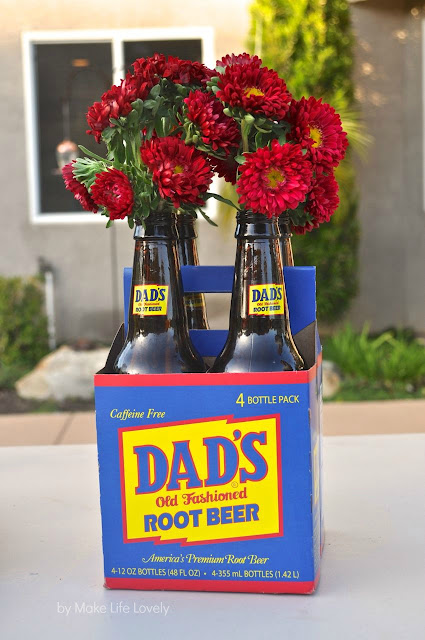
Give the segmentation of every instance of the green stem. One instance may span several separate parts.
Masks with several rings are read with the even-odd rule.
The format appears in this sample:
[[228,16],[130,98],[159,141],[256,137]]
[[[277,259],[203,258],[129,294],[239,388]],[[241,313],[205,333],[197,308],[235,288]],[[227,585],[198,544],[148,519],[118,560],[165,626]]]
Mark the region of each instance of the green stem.
[[249,150],[249,143],[248,139],[249,127],[245,121],[246,120],[242,120],[241,123],[241,132],[242,142],[243,152],[248,152]]
[[134,159],[135,166],[139,168],[141,167],[141,156],[140,152],[141,140],[140,132],[138,129],[134,136],[132,136],[132,147]]

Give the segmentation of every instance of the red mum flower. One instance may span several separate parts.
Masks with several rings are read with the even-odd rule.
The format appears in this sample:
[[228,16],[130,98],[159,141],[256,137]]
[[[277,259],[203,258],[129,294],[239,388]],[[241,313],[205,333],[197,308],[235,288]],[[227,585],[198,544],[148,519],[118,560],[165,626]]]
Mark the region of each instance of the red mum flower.
[[312,176],[312,166],[308,159],[303,155],[301,146],[289,144],[280,145],[277,140],[273,140],[271,148],[267,147],[261,148],[254,153],[244,154],[247,159],[240,167],[240,175],[238,182],[237,192],[240,196],[238,201],[247,208],[256,213],[262,213],[269,217],[276,216],[288,209],[295,209],[299,203],[303,202],[311,184]]
[[204,85],[215,73],[199,62],[187,60],[182,60],[176,57],[169,56],[165,65],[165,68],[162,75],[170,81],[174,83],[190,85]]
[[151,79],[156,76],[157,80],[162,77],[166,78],[171,82],[180,84],[201,85],[205,84],[213,76],[213,72],[204,65],[197,61],[183,60],[177,57],[170,56],[166,57],[161,54],[156,54],[149,58],[142,58],[135,61],[133,65],[136,75],[141,75]]
[[312,189],[308,194],[305,210],[310,214],[313,219],[304,226],[292,226],[292,230],[298,234],[302,234],[315,228],[318,228],[321,223],[329,221],[331,217],[335,212],[339,204],[338,189],[338,184],[333,174],[326,175],[322,173],[317,176],[313,183]]
[[208,156],[211,168],[217,173],[219,177],[223,177],[225,181],[232,184],[236,184],[237,176],[237,171],[239,166],[231,154],[224,159],[221,159],[210,156]]
[[319,170],[331,168],[337,166],[344,157],[348,142],[346,134],[342,129],[340,117],[330,105],[311,97],[307,101],[304,97],[299,101],[292,101],[287,119],[292,127],[286,139],[293,140],[308,149],[309,155]]
[[134,76],[127,73],[126,79],[122,80],[120,86],[113,85],[109,90],[102,95],[101,102],[95,102],[90,108],[87,114],[87,121],[90,128],[87,133],[95,136],[96,141],[100,144],[102,131],[111,126],[110,119],[116,119],[120,117],[128,115],[132,109],[131,103],[138,98],[144,100],[148,94],[153,85],[151,81],[146,80],[140,76]]
[[141,150],[141,158],[151,172],[153,181],[157,184],[161,198],[170,198],[177,209],[183,202],[204,205],[204,200],[199,196],[206,192],[212,179],[213,173],[204,154],[175,137],[164,137],[162,138],[153,138],[142,145]]
[[62,173],[66,189],[72,192],[74,196],[80,203],[84,210],[96,213],[98,208],[84,184],[80,183],[75,177],[73,173],[73,167],[75,160],[62,167]]
[[238,55],[232,54],[225,55],[221,60],[217,60],[216,67],[223,67],[223,68],[234,65],[243,65],[251,63],[255,64],[260,68],[262,64],[262,60],[256,55],[252,56],[247,53],[243,53]]
[[131,215],[134,203],[134,196],[131,183],[127,175],[115,168],[111,168],[96,175],[96,179],[91,188],[91,193],[94,200],[97,204],[106,208],[109,214],[110,220],[121,219]]
[[287,91],[286,84],[276,72],[265,67],[259,67],[256,61],[251,61],[244,64],[237,64],[226,67],[223,73],[219,75],[217,97],[227,104],[233,107],[241,107],[248,112],[263,114],[269,118],[278,120],[283,119],[288,110],[292,95]]
[[154,56],[146,58],[140,58],[134,61],[133,66],[135,75],[142,77],[145,81],[149,81],[155,84],[158,82],[157,77],[162,76],[165,68],[166,58],[164,55],[155,53]]
[[211,146],[214,151],[221,149],[228,155],[232,147],[238,146],[240,139],[240,134],[239,129],[235,121],[223,113],[223,108],[222,103],[215,98],[213,94],[203,92],[199,90],[190,93],[184,101],[187,106],[186,117],[197,126],[197,130],[204,144]]

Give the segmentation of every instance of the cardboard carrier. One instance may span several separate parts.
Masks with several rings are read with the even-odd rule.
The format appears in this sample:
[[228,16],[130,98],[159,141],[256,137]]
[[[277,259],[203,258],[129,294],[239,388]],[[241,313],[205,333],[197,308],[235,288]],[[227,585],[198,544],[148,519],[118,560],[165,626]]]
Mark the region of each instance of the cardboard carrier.
[[[105,587],[120,589],[153,589],[274,593],[312,593],[318,582],[323,533],[321,499],[321,351],[316,327],[315,268],[311,267],[285,267],[285,281],[293,338],[309,370],[277,373],[121,375],[109,373],[124,341],[131,281],[131,268],[124,271],[125,322],[115,338],[104,369],[94,376],[104,558]],[[182,279],[185,292],[231,292],[233,282],[233,267],[182,267]],[[192,342],[203,357],[217,356],[224,344],[227,331],[191,331]]]

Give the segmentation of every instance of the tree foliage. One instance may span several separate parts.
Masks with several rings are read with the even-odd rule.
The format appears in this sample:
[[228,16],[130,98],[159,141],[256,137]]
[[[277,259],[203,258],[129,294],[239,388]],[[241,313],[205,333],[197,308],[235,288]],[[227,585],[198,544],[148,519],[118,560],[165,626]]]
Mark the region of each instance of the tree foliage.
[[[348,0],[255,0],[251,7],[251,18],[250,49],[261,57],[265,65],[276,70],[286,81],[289,89],[296,99],[306,96],[322,97],[340,113],[352,147],[362,151],[368,142],[354,105],[354,91],[352,77],[354,40],[351,28]],[[296,264],[315,264],[317,268],[319,318],[329,324],[340,318],[347,309],[357,290],[357,265],[358,227],[356,219],[357,199],[352,161],[349,153],[335,173],[340,186],[340,207],[329,223],[304,236],[294,238],[294,251]]]

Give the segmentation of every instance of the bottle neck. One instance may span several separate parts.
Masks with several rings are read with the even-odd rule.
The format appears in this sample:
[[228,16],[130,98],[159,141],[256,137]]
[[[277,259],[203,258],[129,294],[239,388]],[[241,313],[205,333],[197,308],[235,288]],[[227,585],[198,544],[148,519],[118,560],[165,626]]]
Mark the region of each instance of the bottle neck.
[[177,215],[178,250],[180,266],[187,265],[199,265],[199,260],[196,242],[197,234],[195,228],[195,218],[189,214],[185,213],[181,213]]
[[280,241],[281,245],[281,250],[282,256],[283,266],[294,266],[294,261],[292,248],[292,244],[291,240],[292,236],[290,220],[288,212],[285,212],[280,215],[279,220],[279,227],[281,239]]
[[135,240],[157,240],[162,239],[175,241],[177,239],[176,220],[176,214],[170,209],[165,208],[151,213],[144,223],[136,219],[136,223],[133,236]]
[[[180,212],[177,216],[177,230],[178,234],[177,251],[180,266],[199,266],[199,260],[196,241],[197,235],[195,227],[196,218],[189,214]],[[208,329],[208,322],[206,313],[205,298],[203,294],[199,293],[185,293],[184,298],[185,310],[189,329]]]
[[255,214],[248,212],[240,212],[237,217],[237,226],[235,236],[237,240],[237,249],[235,267],[235,284],[232,297],[230,327],[239,333],[265,333],[272,328],[285,331],[287,322],[286,298],[283,277],[278,224],[275,218],[269,219],[261,214]]
[[134,231],[135,247],[131,296],[130,297],[128,335],[128,339],[135,338],[138,334],[161,333],[171,330],[176,331],[182,330],[183,325],[180,318],[181,310],[178,299],[181,294],[181,288],[177,265],[177,256],[176,243],[177,235],[175,215],[170,209],[151,213],[145,224],[137,223]]

